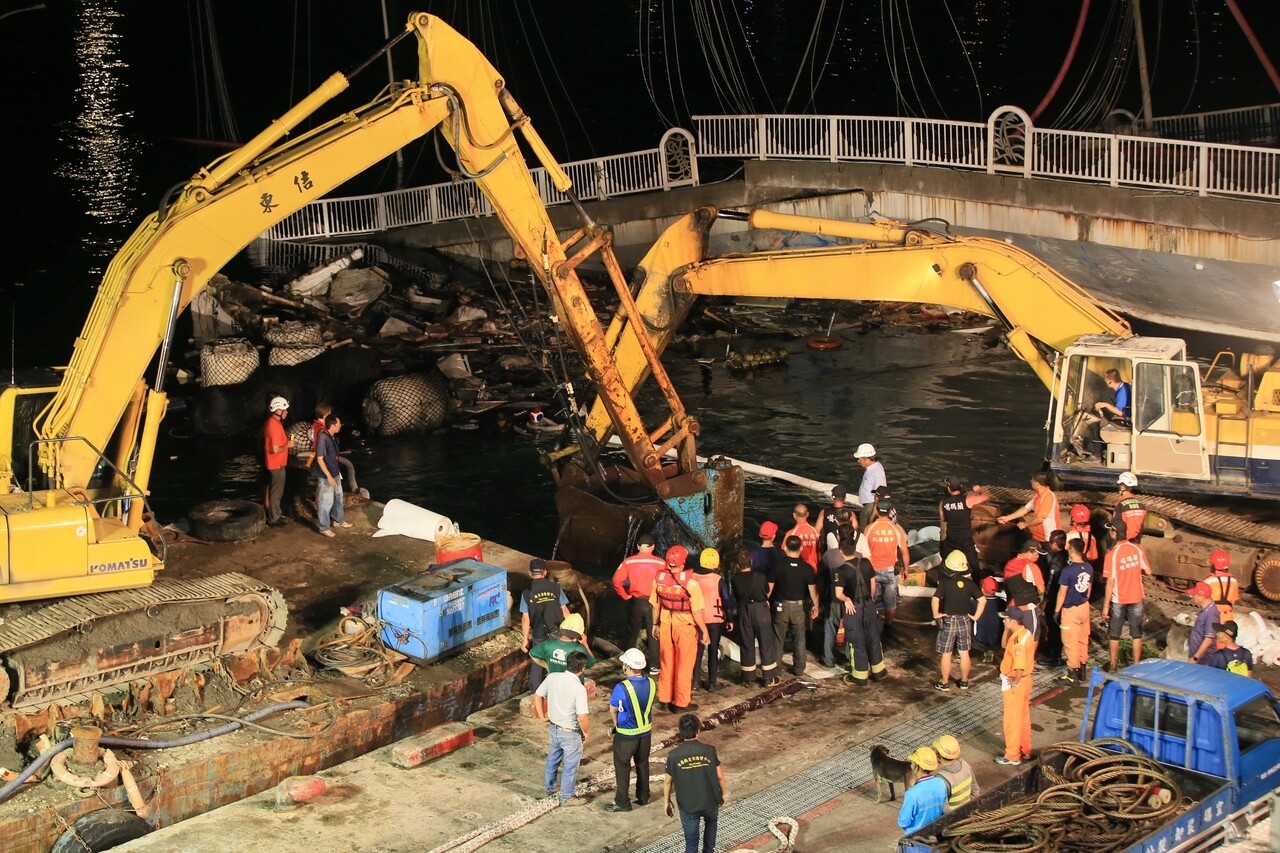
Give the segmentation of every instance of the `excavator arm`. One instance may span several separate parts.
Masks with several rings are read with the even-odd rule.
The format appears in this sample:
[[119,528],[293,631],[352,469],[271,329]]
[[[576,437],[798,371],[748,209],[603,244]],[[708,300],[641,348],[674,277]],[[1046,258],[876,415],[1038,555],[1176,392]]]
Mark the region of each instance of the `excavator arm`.
[[[652,349],[645,356],[646,369],[658,377],[671,412],[655,430],[646,427],[604,341],[604,332],[586,297],[575,268],[597,250],[614,280],[626,309],[631,297],[611,249],[611,234],[589,221],[565,242],[558,238],[518,144],[517,132],[544,165],[557,189],[571,196],[570,183],[507,90],[503,78],[471,43],[434,16],[415,12],[401,37],[417,36],[421,81],[390,87],[373,101],[291,139],[284,138],[349,85],[348,76],[337,73],[248,144],[205,168],[169,196],[159,211],[145,220],[111,262],[57,393],[36,423],[42,469],[62,488],[86,488],[119,427],[115,456],[119,469],[133,468],[133,481],[145,491],[156,433],[166,404],[161,385],[174,321],[223,265],[259,234],[397,150],[438,127],[456,151],[461,173],[476,179],[517,246],[553,298],[561,327],[581,353],[600,403],[618,429],[636,468],[662,497],[697,492],[706,480],[696,466],[696,421],[687,416]],[[153,390],[146,390],[144,375],[158,349],[162,353]],[[678,470],[663,465],[662,453],[678,448]]]

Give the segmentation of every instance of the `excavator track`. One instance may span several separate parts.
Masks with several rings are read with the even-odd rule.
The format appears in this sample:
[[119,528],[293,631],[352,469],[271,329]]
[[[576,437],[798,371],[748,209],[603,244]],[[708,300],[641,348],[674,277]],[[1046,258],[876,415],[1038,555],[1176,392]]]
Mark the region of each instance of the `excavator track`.
[[0,698],[18,710],[82,696],[102,688],[212,660],[217,657],[262,646],[275,646],[284,634],[288,609],[280,593],[268,585],[240,573],[228,573],[192,580],[158,580],[147,588],[84,595],[62,600],[0,624],[0,653],[4,658],[4,672],[0,674]]

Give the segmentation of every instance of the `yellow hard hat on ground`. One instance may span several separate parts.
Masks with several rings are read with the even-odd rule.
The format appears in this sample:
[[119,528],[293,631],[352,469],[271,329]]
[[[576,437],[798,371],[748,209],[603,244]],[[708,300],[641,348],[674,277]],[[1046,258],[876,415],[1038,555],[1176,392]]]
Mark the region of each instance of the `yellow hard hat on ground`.
[[717,550],[713,548],[706,548],[701,551],[699,562],[702,568],[713,569],[719,569],[720,565],[720,556]]
[[933,748],[942,760],[951,761],[957,759],[960,755],[960,745],[957,739],[948,733],[937,738],[933,744]]
[[908,758],[909,762],[928,772],[936,771],[938,767],[938,755],[931,747],[923,746],[917,748]]

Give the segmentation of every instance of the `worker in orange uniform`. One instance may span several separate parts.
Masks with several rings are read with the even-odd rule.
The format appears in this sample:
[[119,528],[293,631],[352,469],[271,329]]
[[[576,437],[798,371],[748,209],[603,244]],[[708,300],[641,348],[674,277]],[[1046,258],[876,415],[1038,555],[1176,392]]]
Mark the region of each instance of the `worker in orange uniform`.
[[809,514],[808,507],[804,504],[797,504],[793,511],[794,526],[783,535],[782,540],[784,544],[790,536],[797,536],[801,542],[801,548],[799,558],[817,572],[819,551],[818,546],[818,529],[808,522]]
[[1070,526],[1067,532],[1067,540],[1080,540],[1083,557],[1092,564],[1096,563],[1099,557],[1098,547],[1092,524],[1092,513],[1088,506],[1081,504],[1074,504],[1069,511],[1070,521]]
[[1001,615],[1006,622],[1009,638],[1000,667],[1003,708],[1003,730],[1006,751],[994,761],[1003,766],[1016,766],[1031,758],[1030,700],[1033,681],[1032,675],[1035,643],[1031,633],[1032,619],[1030,614],[1015,606],[1010,606]]
[[653,611],[650,602],[654,578],[665,565],[665,560],[654,554],[655,538],[651,533],[640,534],[636,541],[636,553],[622,561],[612,577],[613,589],[624,603],[627,613],[628,647],[639,648],[639,634],[644,630],[646,637],[644,652],[650,666],[649,675],[656,675],[658,671],[659,652],[657,639],[652,620]]
[[1109,673],[1117,671],[1119,646],[1124,625],[1128,623],[1132,647],[1133,664],[1140,662],[1143,642],[1143,606],[1145,595],[1143,576],[1152,574],[1148,560],[1140,545],[1128,539],[1124,521],[1115,520],[1107,524],[1108,530],[1112,531],[1116,543],[1104,558],[1103,577],[1106,581],[1104,601],[1109,615],[1108,633],[1110,657]]
[[869,561],[875,572],[877,601],[883,601],[886,634],[891,629],[896,612],[898,600],[898,574],[905,571],[911,560],[905,531],[889,518],[894,508],[890,502],[882,500],[876,503],[876,518],[865,526],[862,537],[857,544],[857,552]]
[[1030,484],[1034,494],[1032,498],[1022,507],[1016,511],[998,518],[1000,525],[1016,521],[1019,529],[1026,530],[1036,542],[1048,542],[1051,532],[1061,529],[1057,499],[1050,487],[1050,474],[1046,471],[1039,471],[1031,476]]
[[1132,472],[1126,471],[1119,475],[1117,483],[1120,499],[1115,508],[1113,520],[1121,520],[1125,523],[1127,536],[1130,541],[1141,543],[1142,531],[1148,512],[1137,495],[1138,479]]
[[656,574],[650,600],[653,620],[659,640],[660,670],[658,682],[658,701],[666,704],[671,712],[687,712],[697,707],[691,703],[692,681],[698,643],[709,644],[710,640],[703,616],[705,605],[701,588],[691,572],[685,569],[689,551],[683,545],[672,545],[665,554],[666,566]]
[[1202,581],[1210,588],[1212,598],[1220,615],[1219,622],[1226,622],[1234,620],[1234,606],[1240,595],[1240,586],[1231,569],[1231,556],[1225,551],[1220,549],[1212,552],[1209,559],[1213,572]]
[[720,554],[715,548],[704,548],[699,557],[699,566],[694,572],[693,577],[702,590],[704,603],[703,617],[710,641],[706,646],[699,644],[695,662],[694,673],[695,681],[701,670],[704,651],[707,659],[707,677],[701,687],[711,693],[720,689],[717,681],[718,673],[720,639],[723,633],[733,629],[732,616],[737,610],[729,585],[720,572]]

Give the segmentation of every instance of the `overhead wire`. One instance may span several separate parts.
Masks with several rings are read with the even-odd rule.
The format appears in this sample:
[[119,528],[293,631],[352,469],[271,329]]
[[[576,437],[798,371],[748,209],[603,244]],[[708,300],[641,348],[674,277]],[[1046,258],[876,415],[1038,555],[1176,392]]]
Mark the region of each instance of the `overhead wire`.
[[961,48],[973,80],[978,98],[978,108],[977,115],[981,117],[986,115],[983,106],[983,93],[967,44],[961,33],[949,6],[949,0],[943,0],[943,5]]
[[[832,29],[831,38],[828,42],[827,49],[823,59],[821,72],[815,71],[811,63],[810,79],[811,87],[810,96],[805,109],[816,109],[816,93],[826,69],[830,63],[831,55],[834,49],[845,7],[845,0],[841,0]],[[816,60],[816,53],[814,59]]]
[[[572,96],[559,71],[555,59],[555,51],[551,50],[540,24],[539,16],[533,8],[533,0],[530,0],[530,12],[534,28],[544,49],[543,53],[549,58],[551,70],[579,127],[582,131],[582,140],[586,143],[588,156],[595,156],[596,149],[589,134],[584,120],[576,105],[576,101]],[[544,80],[544,89],[547,94],[549,103],[559,125],[559,116],[555,109],[556,98],[552,97],[549,89]],[[516,16],[527,41],[532,42],[529,38],[517,4]],[[572,141],[561,126],[561,130],[567,145]],[[541,81],[543,79],[541,68],[535,64]]]
[[1182,108],[1179,112],[1185,114],[1190,107],[1199,81],[1201,54],[1201,40],[1197,1],[1190,0],[1190,10],[1192,19],[1194,38],[1194,57],[1192,82]]
[[[804,68],[806,58],[816,53],[816,40],[824,14],[827,0],[820,1],[808,39],[797,66],[795,74],[783,105],[783,113],[789,112],[792,99],[797,88]],[[812,64],[810,64],[810,81],[812,85]],[[812,102],[812,92],[809,100]]]
[[[904,30],[904,45],[906,32],[910,32],[911,42],[916,57],[919,62],[924,80],[943,119],[948,118],[947,112],[932,83],[924,57],[924,53],[921,49],[917,38],[911,13],[909,0],[903,6],[906,23],[906,30]],[[927,115],[928,111],[923,108],[923,102],[914,81],[914,75],[912,75],[913,89],[916,93],[917,99],[921,101],[921,112]]]

